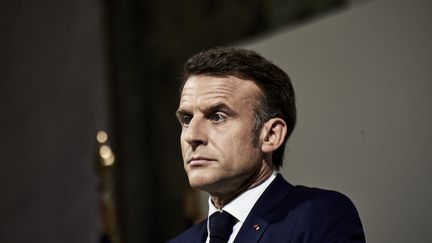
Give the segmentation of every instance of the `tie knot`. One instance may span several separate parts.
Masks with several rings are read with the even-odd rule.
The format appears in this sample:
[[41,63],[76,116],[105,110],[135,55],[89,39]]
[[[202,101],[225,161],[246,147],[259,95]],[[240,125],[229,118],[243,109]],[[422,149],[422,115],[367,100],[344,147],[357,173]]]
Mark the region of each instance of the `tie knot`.
[[210,242],[227,242],[232,232],[233,227],[236,222],[237,221],[235,217],[228,213],[224,211],[220,212],[216,212],[211,215],[209,221],[210,227]]

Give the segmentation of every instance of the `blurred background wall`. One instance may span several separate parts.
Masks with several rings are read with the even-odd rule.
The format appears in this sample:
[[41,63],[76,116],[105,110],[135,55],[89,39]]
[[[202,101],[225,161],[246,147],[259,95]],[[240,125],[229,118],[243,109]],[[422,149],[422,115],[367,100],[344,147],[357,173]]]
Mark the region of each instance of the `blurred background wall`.
[[96,153],[96,142],[95,137],[97,129],[108,129],[109,113],[108,115],[107,89],[101,5],[95,1],[60,1],[0,1],[0,175],[0,242],[6,243],[39,242],[63,242],[67,243],[88,242],[97,242],[99,232],[98,227],[98,204],[97,181],[93,166]]
[[76,1],[1,1],[0,6],[0,148],[3,157],[0,163],[0,242],[99,242],[104,230],[101,209],[100,174],[95,167],[99,146],[94,137],[100,128],[108,132],[116,158],[110,178],[115,182],[112,196],[117,212],[116,218],[121,242],[164,242],[206,214],[205,194],[190,190],[183,171],[178,142],[179,128],[174,115],[177,105],[180,68],[185,59],[197,51],[217,45],[235,45],[253,48],[283,67],[291,76],[298,95],[299,124],[288,146],[283,174],[293,183],[337,189],[351,197],[358,207],[369,242],[428,242],[427,220],[432,216],[426,205],[431,204],[431,191],[429,187],[431,120],[429,89],[431,28],[430,4],[426,1],[377,0],[373,1],[313,0],[304,1],[256,0],[251,1],[213,0],[200,1],[134,0]]

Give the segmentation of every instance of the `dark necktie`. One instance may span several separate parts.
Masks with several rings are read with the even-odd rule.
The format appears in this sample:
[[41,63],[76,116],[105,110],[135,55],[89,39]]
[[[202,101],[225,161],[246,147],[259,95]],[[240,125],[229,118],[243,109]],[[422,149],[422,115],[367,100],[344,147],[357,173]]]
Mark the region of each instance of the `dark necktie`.
[[230,214],[224,211],[220,212],[216,212],[211,215],[209,220],[210,238],[210,243],[226,243],[228,240],[232,232],[233,227],[237,220]]

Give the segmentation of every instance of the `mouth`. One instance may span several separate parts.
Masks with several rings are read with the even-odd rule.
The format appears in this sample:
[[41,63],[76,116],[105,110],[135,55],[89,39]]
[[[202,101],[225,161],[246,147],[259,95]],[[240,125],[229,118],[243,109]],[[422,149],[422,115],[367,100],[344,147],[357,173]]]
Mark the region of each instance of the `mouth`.
[[196,167],[205,166],[210,164],[214,162],[215,162],[215,160],[205,157],[199,156],[195,156],[197,157],[193,157],[187,161],[187,163],[189,166]]

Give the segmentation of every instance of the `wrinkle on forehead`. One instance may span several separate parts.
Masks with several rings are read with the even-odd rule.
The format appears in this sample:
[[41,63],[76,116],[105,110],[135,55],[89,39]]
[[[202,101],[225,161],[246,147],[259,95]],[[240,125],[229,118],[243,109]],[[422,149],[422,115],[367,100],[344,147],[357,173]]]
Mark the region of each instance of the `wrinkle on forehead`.
[[187,102],[192,99],[203,100],[210,100],[223,99],[230,100],[236,97],[241,99],[245,101],[249,100],[251,101],[255,101],[260,91],[253,81],[240,79],[233,76],[220,77],[216,77],[201,75],[197,76],[191,76],[187,82],[186,82],[181,95],[180,103]]

